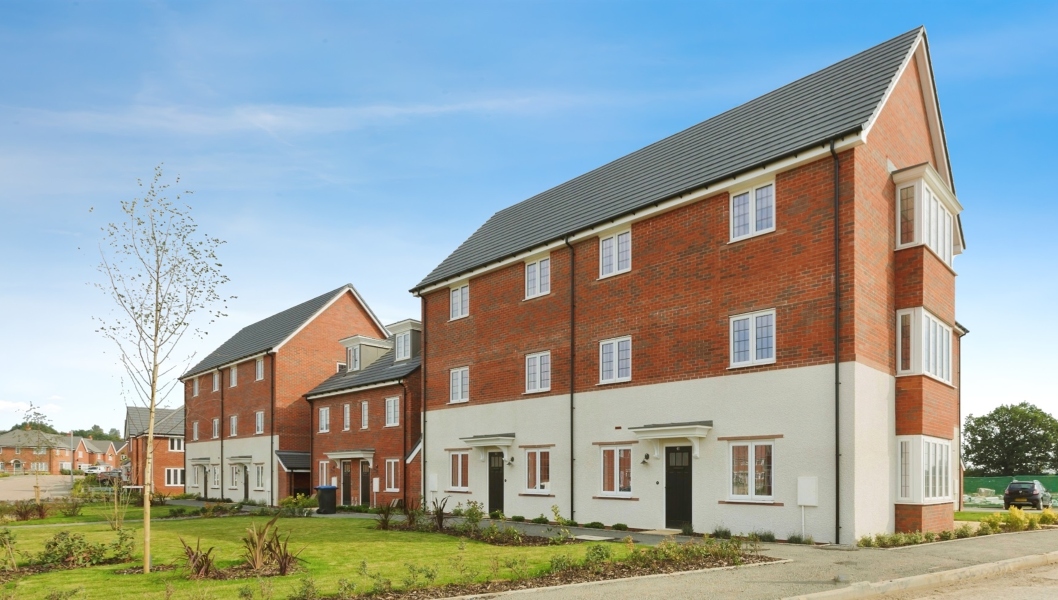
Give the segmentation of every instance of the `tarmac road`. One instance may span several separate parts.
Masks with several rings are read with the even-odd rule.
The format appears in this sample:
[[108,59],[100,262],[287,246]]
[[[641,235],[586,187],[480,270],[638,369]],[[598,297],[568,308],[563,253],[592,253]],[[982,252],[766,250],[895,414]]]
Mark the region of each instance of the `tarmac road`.
[[67,475],[13,475],[8,477],[0,478],[0,500],[11,501],[35,498],[34,487],[39,481],[41,498],[49,498],[69,495],[72,489],[71,476]]

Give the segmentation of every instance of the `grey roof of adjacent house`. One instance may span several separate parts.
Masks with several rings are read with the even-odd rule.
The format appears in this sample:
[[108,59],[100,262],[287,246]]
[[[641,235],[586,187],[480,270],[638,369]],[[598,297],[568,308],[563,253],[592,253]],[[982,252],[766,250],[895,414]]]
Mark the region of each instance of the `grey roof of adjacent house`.
[[[176,436],[183,437],[185,433],[185,427],[184,406],[173,409],[156,408],[155,417],[155,436],[171,437]],[[129,406],[126,413],[125,428],[125,439],[130,439],[137,436],[146,435],[149,423],[149,409],[145,407]]]
[[36,447],[61,448],[73,449],[81,441],[81,437],[72,437],[72,446],[70,435],[54,434],[33,430],[18,429],[0,434],[0,447],[25,447],[29,448]]
[[395,362],[395,349],[391,349],[365,368],[357,371],[346,371],[335,374],[306,394],[309,398],[330,392],[334,392],[392,381],[395,382],[411,374],[421,365],[421,355],[403,361]]
[[919,27],[757,98],[496,213],[415,287],[413,292],[533,248],[564,239],[566,236],[690,191],[713,184],[861,130],[879,106],[924,28]]
[[274,453],[287,471],[310,471],[310,457],[308,452],[300,451],[282,451],[278,450]]
[[181,379],[203,373],[224,365],[273,349],[294,333],[340,293],[351,291],[378,326],[383,327],[369,307],[362,300],[351,283],[290,308],[243,328],[183,375]]

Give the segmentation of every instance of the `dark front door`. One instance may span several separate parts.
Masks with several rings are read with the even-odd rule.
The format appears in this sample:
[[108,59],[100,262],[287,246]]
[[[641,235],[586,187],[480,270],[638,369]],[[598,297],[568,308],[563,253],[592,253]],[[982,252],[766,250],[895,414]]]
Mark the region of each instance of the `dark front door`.
[[692,518],[692,490],[691,447],[669,447],[665,448],[666,464],[666,528],[680,529],[686,524],[690,523]]
[[341,461],[341,476],[342,480],[341,485],[341,503],[344,505],[352,505],[351,488],[351,461],[345,460],[347,461]]
[[488,512],[504,511],[504,460],[502,452],[490,452],[488,456],[489,474],[488,478],[489,492]]
[[360,505],[370,505],[370,466],[367,460],[360,460]]
[[248,501],[250,488],[249,483],[249,474],[248,465],[244,465],[240,467],[243,475],[243,481],[244,501]]

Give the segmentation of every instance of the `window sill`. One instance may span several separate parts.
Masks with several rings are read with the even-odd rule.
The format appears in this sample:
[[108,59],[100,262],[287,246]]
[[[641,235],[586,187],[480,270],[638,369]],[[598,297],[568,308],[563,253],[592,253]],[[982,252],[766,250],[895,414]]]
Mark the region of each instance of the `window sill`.
[[767,500],[720,500],[717,504],[740,505],[750,505],[773,506],[784,506],[784,503]]
[[546,297],[551,295],[551,291],[548,292],[524,297],[522,301],[524,302],[540,298]]
[[555,497],[555,494],[550,493],[546,491],[526,491],[518,494],[519,496],[538,497]]
[[450,323],[453,322],[464,319],[468,318],[470,316],[469,313],[468,314],[448,319]]
[[909,372],[905,373],[899,373],[895,376],[899,378],[904,377],[909,377],[920,376],[928,378],[936,382],[953,389],[957,389],[955,385],[952,383],[939,378],[931,374],[923,372],[915,373],[917,372]]
[[747,368],[754,367],[772,365],[776,363],[776,359],[770,359],[772,360],[754,362],[735,364],[730,365],[727,370],[734,370]]
[[610,385],[629,382],[632,380],[629,376],[628,378],[624,378],[611,380],[607,381],[600,381],[595,385],[600,386]]
[[447,489],[443,492],[448,493],[468,494],[473,493],[468,489]]
[[448,404],[452,405],[453,404],[464,404],[469,402],[468,398],[467,400],[450,401]]
[[397,489],[386,488],[383,492],[386,493],[393,493],[398,492],[401,490]]
[[593,499],[613,500],[634,501],[639,501],[639,498],[630,496],[619,496],[603,495],[598,496],[592,496]]
[[264,492],[265,490],[265,488],[261,487],[257,487],[253,488],[253,491],[260,492]]
[[633,270],[630,268],[622,270],[613,272],[613,273],[602,275],[600,275],[597,281],[601,281],[607,279],[612,278],[619,275],[629,273]]
[[771,228],[751,233],[737,238],[733,238],[729,239],[728,245],[734,244],[775,232],[777,228],[773,227]]
[[524,392],[523,395],[533,395],[550,392],[551,391],[550,387],[545,389],[533,390]]

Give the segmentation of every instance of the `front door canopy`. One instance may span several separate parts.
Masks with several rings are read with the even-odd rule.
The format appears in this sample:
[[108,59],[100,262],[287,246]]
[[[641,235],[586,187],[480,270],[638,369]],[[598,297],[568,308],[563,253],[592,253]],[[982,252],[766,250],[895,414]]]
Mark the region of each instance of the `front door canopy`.
[[654,447],[654,458],[660,458],[661,440],[670,439],[686,439],[690,441],[694,458],[700,458],[700,442],[706,438],[713,425],[713,420],[702,421],[660,424],[653,424],[629,428],[640,440],[652,442]]
[[502,433],[500,434],[494,434],[474,436],[466,438],[460,438],[463,443],[470,447],[478,450],[479,460],[484,461],[487,455],[488,448],[496,448],[502,452],[505,461],[509,460],[509,451],[514,442],[515,437],[515,433]]
[[253,457],[249,455],[241,455],[239,456],[233,456],[227,457],[228,462],[232,464],[247,465],[253,462]]
[[372,447],[366,449],[362,449],[334,452],[325,453],[328,459],[338,463],[342,460],[361,460],[365,461],[370,465],[372,465],[375,451]]

